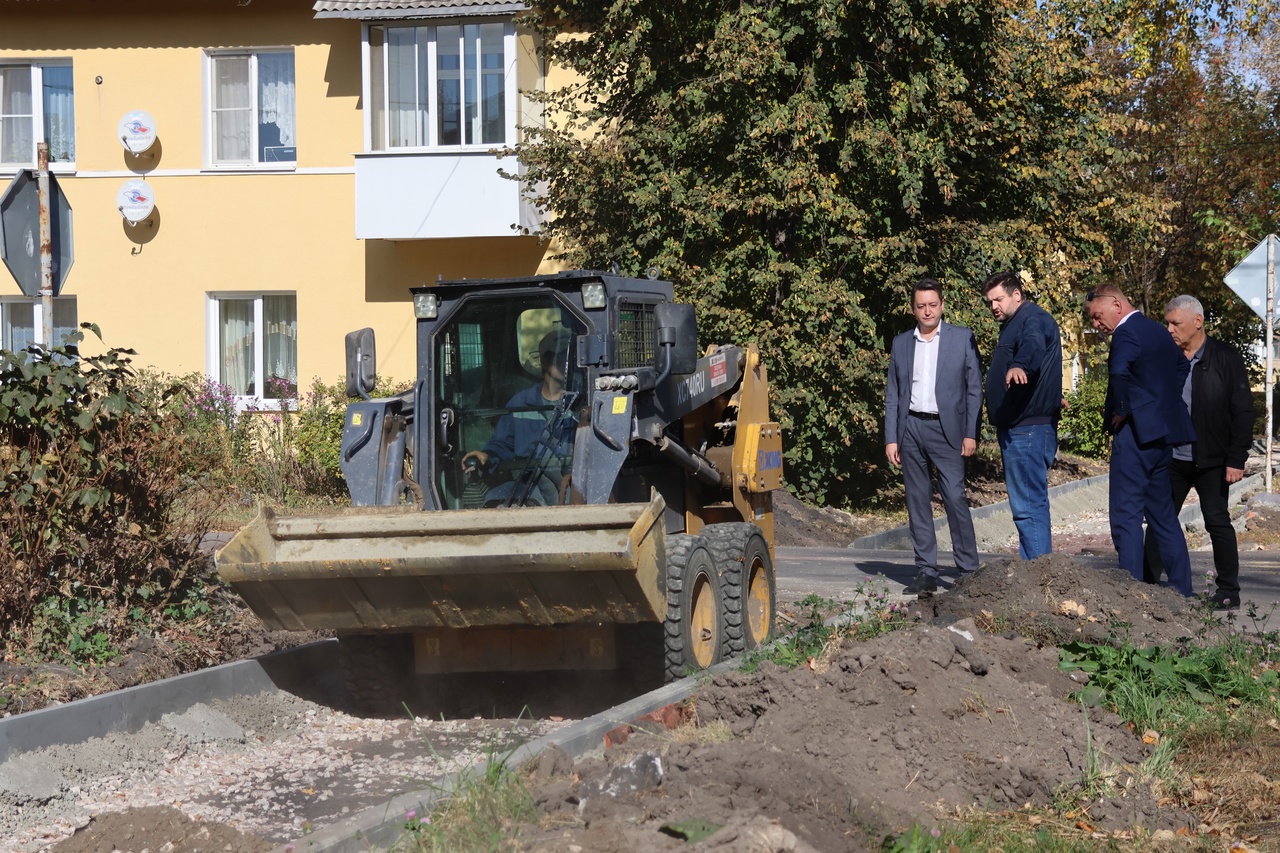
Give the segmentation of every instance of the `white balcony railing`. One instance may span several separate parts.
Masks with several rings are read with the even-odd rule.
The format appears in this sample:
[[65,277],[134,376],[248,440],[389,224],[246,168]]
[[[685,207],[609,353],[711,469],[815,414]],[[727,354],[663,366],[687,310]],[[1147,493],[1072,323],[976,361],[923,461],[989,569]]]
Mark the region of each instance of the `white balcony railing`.
[[515,159],[499,160],[488,151],[464,152],[365,153],[355,155],[356,233],[357,239],[416,239],[501,236],[517,235],[522,227],[536,233],[540,226],[535,208],[521,199],[520,184],[497,174],[500,167],[513,171],[517,166]]

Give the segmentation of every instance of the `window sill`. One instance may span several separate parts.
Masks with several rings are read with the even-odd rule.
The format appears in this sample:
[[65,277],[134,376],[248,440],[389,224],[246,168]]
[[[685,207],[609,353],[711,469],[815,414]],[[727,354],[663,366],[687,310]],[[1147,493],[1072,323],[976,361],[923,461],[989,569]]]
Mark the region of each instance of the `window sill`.
[[201,168],[201,172],[213,174],[225,174],[232,173],[247,174],[270,173],[291,173],[297,170],[296,163],[274,163],[266,164],[207,165]]
[[298,411],[298,405],[296,400],[265,399],[243,396],[235,396],[234,403],[237,413],[256,415],[271,414],[277,414],[282,411]]

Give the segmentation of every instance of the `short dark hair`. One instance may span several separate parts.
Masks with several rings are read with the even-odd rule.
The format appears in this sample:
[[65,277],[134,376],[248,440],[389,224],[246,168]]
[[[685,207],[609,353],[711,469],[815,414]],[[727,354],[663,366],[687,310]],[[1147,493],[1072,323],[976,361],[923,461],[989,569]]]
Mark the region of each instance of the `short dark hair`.
[[1003,288],[1007,294],[1011,295],[1016,292],[1025,296],[1021,278],[1016,272],[1006,271],[990,275],[982,285],[982,292],[985,296],[992,289],[998,286]]
[[918,280],[913,287],[911,294],[911,301],[914,302],[914,298],[917,293],[931,291],[937,293],[940,301],[943,300],[942,284],[933,278],[925,277]]

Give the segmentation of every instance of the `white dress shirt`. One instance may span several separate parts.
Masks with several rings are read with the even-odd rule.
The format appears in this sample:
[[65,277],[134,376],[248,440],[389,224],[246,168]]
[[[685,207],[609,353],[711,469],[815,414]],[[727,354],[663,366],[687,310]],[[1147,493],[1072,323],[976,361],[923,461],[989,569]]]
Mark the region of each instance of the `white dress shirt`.
[[935,330],[931,338],[926,340],[922,337],[918,325],[913,332],[915,341],[909,410],[915,412],[938,414],[939,409],[936,397],[936,378],[941,324]]

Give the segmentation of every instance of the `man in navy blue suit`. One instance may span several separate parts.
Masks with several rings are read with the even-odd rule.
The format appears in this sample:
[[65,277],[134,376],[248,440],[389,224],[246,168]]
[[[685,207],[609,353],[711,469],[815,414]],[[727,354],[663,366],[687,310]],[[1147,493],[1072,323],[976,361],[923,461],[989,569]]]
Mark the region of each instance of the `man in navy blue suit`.
[[982,406],[982,379],[977,348],[971,329],[942,322],[943,303],[940,283],[927,277],[914,285],[910,305],[917,322],[914,329],[897,335],[892,342],[886,389],[885,441],[887,461],[903,470],[906,504],[917,572],[915,583],[905,590],[926,599],[938,590],[937,545],[933,518],[931,469],[936,472],[939,491],[949,526],[956,568],[964,575],[978,568],[976,537],[965,493],[965,458],[975,453]]
[[1106,427],[1114,435],[1110,463],[1110,527],[1121,568],[1139,580],[1143,580],[1143,517],[1168,571],[1170,584],[1188,597],[1192,594],[1191,570],[1186,541],[1173,504],[1169,464],[1174,446],[1195,441],[1195,433],[1181,395],[1190,364],[1163,325],[1139,313],[1116,286],[1106,285],[1087,294],[1085,308],[1094,328],[1112,337],[1108,363],[1109,383],[1103,415]]

